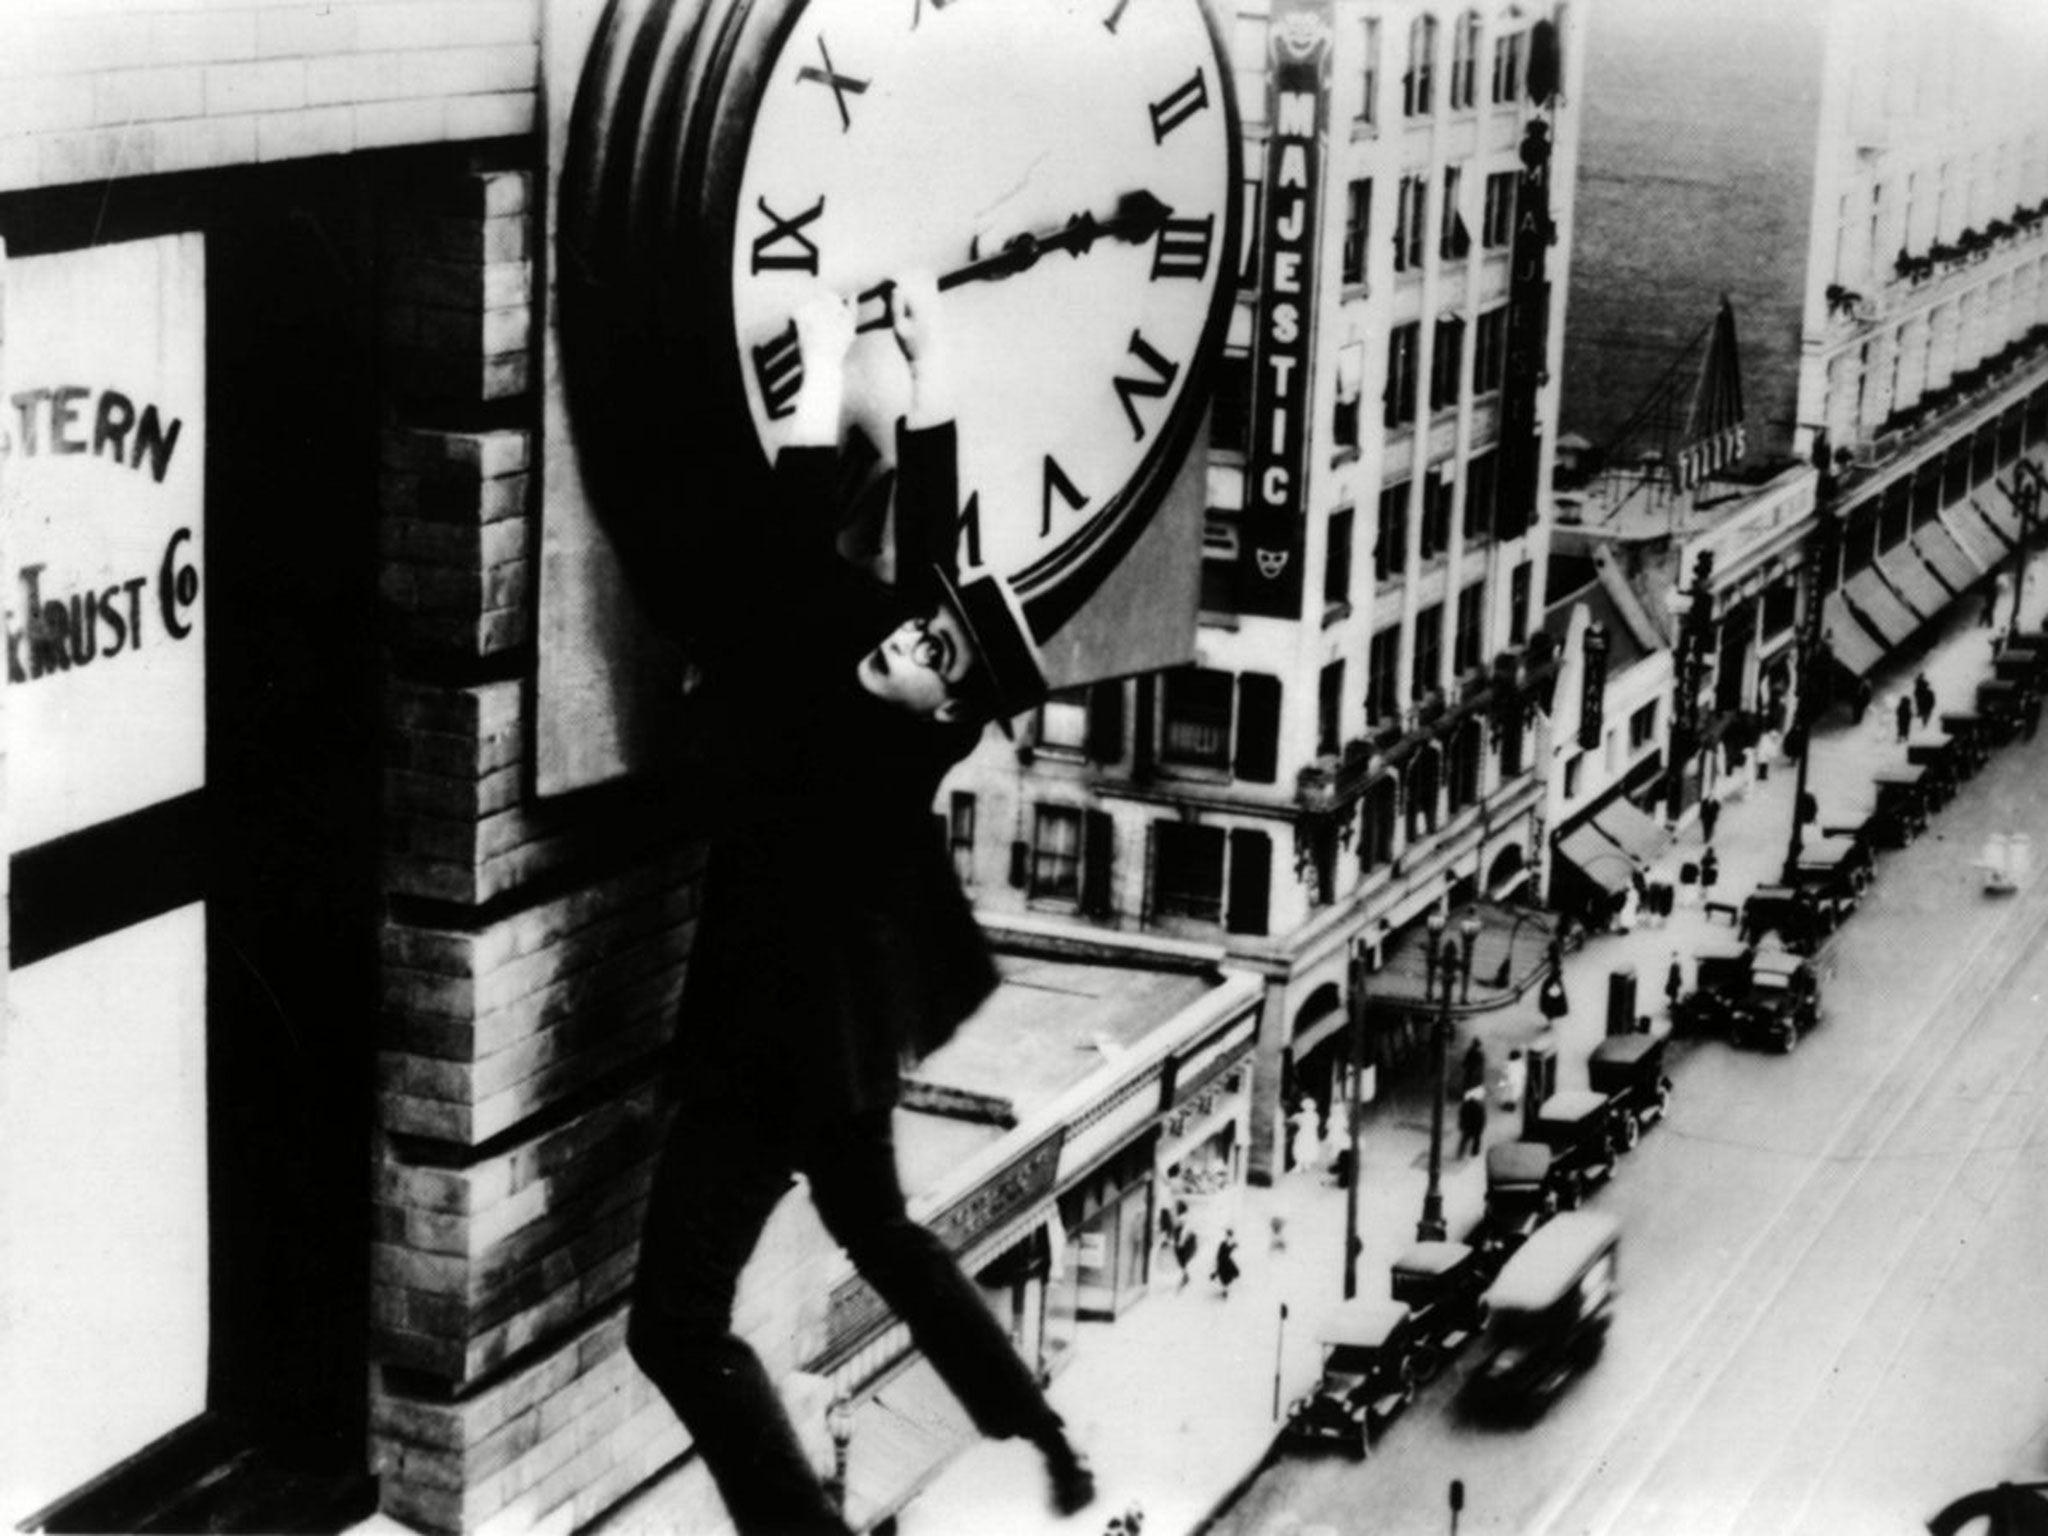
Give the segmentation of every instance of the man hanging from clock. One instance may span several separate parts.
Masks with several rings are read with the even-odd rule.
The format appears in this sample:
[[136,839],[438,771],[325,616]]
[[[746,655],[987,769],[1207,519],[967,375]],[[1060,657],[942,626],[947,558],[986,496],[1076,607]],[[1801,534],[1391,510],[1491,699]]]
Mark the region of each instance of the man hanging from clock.
[[[846,1532],[760,1360],[732,1329],[734,1291],[765,1223],[801,1171],[822,1220],[987,1436],[1028,1438],[1045,1455],[1055,1509],[1071,1514],[1093,1499],[1093,1475],[988,1306],[935,1236],[907,1217],[890,1130],[902,1061],[935,1049],[994,989],[997,972],[930,819],[939,778],[973,746],[985,721],[1032,706],[1045,691],[1029,635],[999,581],[956,578],[949,554],[957,522],[953,427],[944,415],[936,285],[922,277],[897,286],[893,329],[911,373],[910,411],[900,426],[894,512],[898,586],[886,589],[834,553],[843,364],[854,322],[845,302],[823,294],[797,313],[803,372],[793,444],[779,455],[768,501],[724,508],[688,581],[701,635],[712,834],[699,923],[677,1029],[678,1105],[648,1205],[627,1339],[632,1355],[689,1428],[738,1529],[747,1536]],[[772,570],[780,617],[767,611],[755,582]]]

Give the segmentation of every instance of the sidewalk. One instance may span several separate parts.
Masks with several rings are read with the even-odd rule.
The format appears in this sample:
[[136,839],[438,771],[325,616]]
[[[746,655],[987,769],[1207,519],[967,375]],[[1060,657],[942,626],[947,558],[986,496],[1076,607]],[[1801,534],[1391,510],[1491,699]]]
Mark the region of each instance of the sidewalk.
[[[1071,1364],[1054,1383],[1051,1398],[1098,1469],[1101,1496],[1089,1510],[1063,1521],[1051,1514],[1038,1453],[1016,1442],[978,1442],[958,1458],[898,1517],[899,1536],[1094,1536],[1130,1504],[1144,1509],[1144,1536],[1182,1536],[1199,1528],[1258,1468],[1275,1438],[1275,1368],[1280,1412],[1315,1379],[1318,1325],[1341,1301],[1345,1195],[1314,1173],[1297,1169],[1266,1189],[1241,1188],[1207,1218],[1194,1278],[1183,1291],[1163,1254],[1153,1293],[1116,1323],[1084,1324]],[[1991,675],[1991,642],[2004,628],[1976,628],[1980,602],[1966,597],[1931,625],[1923,641],[1871,678],[1877,694],[1860,725],[1838,706],[1816,728],[1806,783],[1825,825],[1858,820],[1873,802],[1872,775],[1905,764],[1907,746],[1896,739],[1895,703],[1924,671],[1938,696],[1930,727],[1914,726],[1911,740],[1938,739],[1940,713],[1970,707],[1977,683]],[[1665,925],[1594,937],[1565,959],[1564,982],[1573,1011],[1558,1027],[1559,1086],[1584,1086],[1586,1057],[1604,1031],[1608,974],[1623,965],[1636,968],[1637,1010],[1665,1029],[1665,977],[1671,958],[1734,932],[1697,905],[1681,905]],[[1361,1297],[1384,1297],[1388,1266],[1413,1240],[1426,1182],[1430,1084],[1405,1083],[1375,1105],[1363,1131],[1358,1290]],[[1781,761],[1744,789],[1724,785],[1714,845],[1721,869],[1713,899],[1736,904],[1756,885],[1777,882],[1791,830],[1796,765]],[[1475,1032],[1493,1065],[1543,1030],[1532,999],[1499,1014],[1462,1021],[1450,1064]],[[1483,1162],[1449,1157],[1457,1133],[1447,1113],[1442,1185],[1450,1230],[1456,1236],[1477,1219],[1483,1200]],[[1237,1232],[1245,1275],[1226,1300],[1206,1278],[1217,1232],[1226,1221]],[[1694,816],[1651,876],[1671,881],[1704,847]],[[2033,581],[2023,608],[2028,625],[2041,625],[2048,582]],[[1269,1253],[1270,1221],[1284,1221],[1285,1248]],[[1507,1133],[1496,1114],[1488,1142]]]

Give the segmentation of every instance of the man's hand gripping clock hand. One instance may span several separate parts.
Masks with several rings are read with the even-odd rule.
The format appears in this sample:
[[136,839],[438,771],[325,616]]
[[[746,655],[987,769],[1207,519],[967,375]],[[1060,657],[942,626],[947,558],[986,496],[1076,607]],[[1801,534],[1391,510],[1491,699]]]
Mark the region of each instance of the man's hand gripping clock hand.
[[949,394],[948,349],[944,339],[938,281],[928,270],[914,270],[894,280],[890,317],[895,339],[908,364],[911,383],[911,396],[906,416],[907,425],[914,429],[936,426],[952,418],[952,404]]

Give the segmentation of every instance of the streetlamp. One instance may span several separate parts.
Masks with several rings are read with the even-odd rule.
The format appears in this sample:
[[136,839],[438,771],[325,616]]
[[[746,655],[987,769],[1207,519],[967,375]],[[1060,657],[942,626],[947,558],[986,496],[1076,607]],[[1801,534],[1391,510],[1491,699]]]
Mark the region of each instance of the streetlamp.
[[1461,1002],[1469,1005],[1473,965],[1477,938],[1481,930],[1482,925],[1476,911],[1468,911],[1459,926],[1463,942],[1461,973]]
[[1456,939],[1445,939],[1446,917],[1440,908],[1433,908],[1427,918],[1428,946],[1425,953],[1425,1002],[1429,999],[1432,981],[1440,975],[1441,987],[1433,1036],[1435,1090],[1433,1094],[1427,1187],[1417,1233],[1419,1241],[1441,1241],[1448,1237],[1441,1190],[1441,1149],[1444,1103],[1448,1088],[1448,1042],[1454,987],[1460,964]]
[[1793,734],[1798,742],[1790,831],[1781,884],[1796,887],[1808,795],[1808,769],[1812,754],[1812,734],[1821,712],[1819,659],[1824,638],[1821,623],[1822,593],[1833,588],[1837,520],[1830,506],[1817,507],[1815,530],[1804,566],[1804,605],[1796,646],[1798,692]]
[[834,1456],[834,1471],[828,1491],[835,1509],[843,1518],[846,1512],[848,1487],[847,1478],[849,1454],[854,1425],[854,1412],[852,1403],[845,1395],[834,1397],[827,1410],[826,1419]]
[[1355,1299],[1357,1288],[1357,1261],[1359,1254],[1359,1198],[1366,1026],[1366,944],[1362,935],[1352,939],[1349,967],[1350,1096],[1348,1157],[1345,1176],[1346,1218],[1343,1281],[1344,1300]]
[[1677,622],[1674,710],[1670,733],[1671,751],[1666,777],[1667,819],[1675,823],[1682,813],[1685,770],[1696,749],[1698,733],[1698,697],[1706,669],[1712,619],[1711,592],[1714,552],[1707,549],[1696,555],[1691,589],[1674,588],[1667,600]]
[[[2014,549],[2014,575],[2013,596],[2006,636],[2008,646],[2016,638],[2020,625],[2022,600],[2026,574],[2026,566],[2041,489],[2037,471],[2030,460],[2022,458],[2014,472],[2014,487],[2008,494],[2021,518],[2021,537]],[[2032,478],[2022,478],[2023,471]]]

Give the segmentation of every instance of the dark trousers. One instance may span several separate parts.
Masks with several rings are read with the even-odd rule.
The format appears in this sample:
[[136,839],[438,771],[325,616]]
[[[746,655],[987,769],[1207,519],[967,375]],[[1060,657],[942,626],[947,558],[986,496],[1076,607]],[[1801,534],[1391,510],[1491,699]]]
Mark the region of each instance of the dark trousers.
[[746,1536],[812,1536],[844,1532],[759,1358],[731,1329],[738,1278],[770,1214],[801,1169],[825,1226],[897,1316],[985,1436],[1037,1435],[1058,1423],[1037,1384],[980,1294],[934,1236],[908,1218],[896,1168],[888,1110],[847,1118],[801,1136],[729,1097],[714,1103],[694,1094],[677,1112],[653,1188],[644,1229],[628,1333],[629,1350],[691,1433],[738,1530]]

